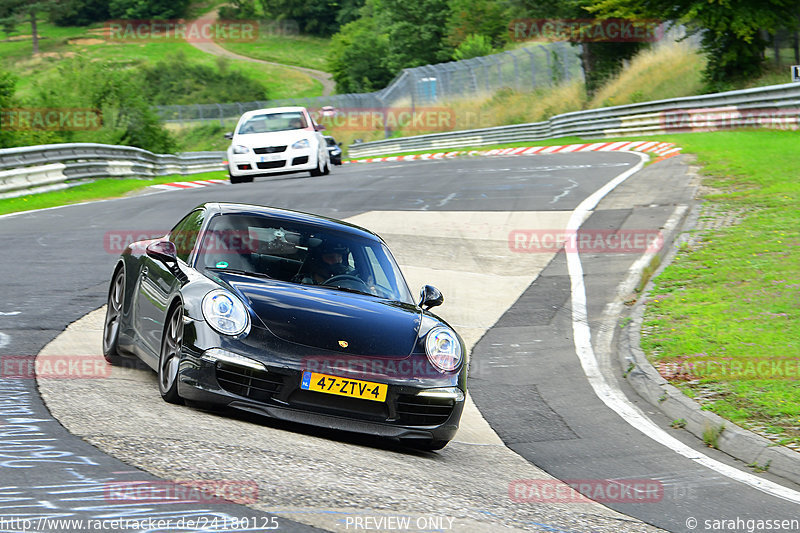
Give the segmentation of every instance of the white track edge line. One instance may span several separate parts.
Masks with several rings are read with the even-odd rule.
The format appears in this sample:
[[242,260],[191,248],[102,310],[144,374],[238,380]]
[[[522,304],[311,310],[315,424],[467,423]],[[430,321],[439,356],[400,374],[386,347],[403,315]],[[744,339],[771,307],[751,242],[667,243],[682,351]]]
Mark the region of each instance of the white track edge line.
[[[567,264],[571,287],[572,320],[575,351],[580,361],[584,373],[592,388],[601,401],[634,428],[660,444],[685,457],[730,478],[773,496],[796,503],[800,503],[800,492],[791,489],[720,462],[692,448],[670,435],[658,426],[624,396],[621,390],[615,388],[606,380],[601,371],[591,343],[591,332],[588,321],[587,302],[582,266],[578,251],[566,252]],[[636,152],[630,152],[639,155],[640,161],[635,166],[612,179],[601,188],[581,202],[573,212],[567,226],[567,231],[578,231],[586,215],[610,192],[629,177],[643,168],[647,155]]]

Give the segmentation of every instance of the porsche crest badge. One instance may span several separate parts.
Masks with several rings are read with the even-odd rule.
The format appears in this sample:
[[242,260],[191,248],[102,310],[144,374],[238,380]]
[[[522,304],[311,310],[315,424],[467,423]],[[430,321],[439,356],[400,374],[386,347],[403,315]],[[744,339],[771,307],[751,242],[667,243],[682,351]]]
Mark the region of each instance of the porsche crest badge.
[[339,340],[338,343],[341,348],[346,348],[350,345],[349,344],[347,341],[343,340]]

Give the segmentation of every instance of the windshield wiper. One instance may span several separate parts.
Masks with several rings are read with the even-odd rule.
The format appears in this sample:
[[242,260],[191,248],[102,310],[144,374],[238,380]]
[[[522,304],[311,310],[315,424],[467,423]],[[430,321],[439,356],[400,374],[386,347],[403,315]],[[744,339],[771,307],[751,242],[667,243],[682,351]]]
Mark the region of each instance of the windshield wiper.
[[257,272],[248,271],[240,269],[224,268],[221,267],[207,266],[206,269],[221,272],[225,272],[239,274],[249,276],[259,277],[269,279],[273,279],[272,277],[266,274]]
[[346,287],[342,287],[335,285],[313,285],[316,287],[321,288],[332,289],[341,291],[377,297],[376,295],[369,292],[362,291],[355,289]]

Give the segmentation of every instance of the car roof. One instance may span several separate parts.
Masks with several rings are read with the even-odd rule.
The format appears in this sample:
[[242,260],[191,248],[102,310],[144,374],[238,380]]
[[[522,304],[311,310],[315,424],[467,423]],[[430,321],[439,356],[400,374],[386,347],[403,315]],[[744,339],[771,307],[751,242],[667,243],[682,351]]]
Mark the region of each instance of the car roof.
[[264,108],[245,112],[242,116],[242,118],[249,118],[256,115],[270,113],[293,112],[307,112],[307,108],[300,106],[288,106],[284,107]]
[[205,208],[210,215],[217,214],[236,214],[262,216],[274,219],[279,219],[317,226],[325,229],[343,231],[369,239],[384,242],[377,234],[365,228],[339,220],[309,213],[266,206],[238,203],[215,203],[203,203],[200,207]]

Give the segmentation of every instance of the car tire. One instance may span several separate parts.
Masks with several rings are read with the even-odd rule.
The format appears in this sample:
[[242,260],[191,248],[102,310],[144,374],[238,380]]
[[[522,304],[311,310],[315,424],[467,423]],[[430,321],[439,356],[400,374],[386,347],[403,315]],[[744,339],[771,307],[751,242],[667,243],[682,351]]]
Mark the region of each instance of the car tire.
[[163,399],[168,403],[179,404],[183,403],[178,393],[178,373],[182,349],[183,333],[183,307],[179,303],[171,311],[166,322],[158,364],[158,380],[159,390]]
[[324,168],[323,175],[329,175],[331,172],[331,165],[330,161],[327,161]]
[[324,174],[324,170],[322,166],[322,162],[320,158],[318,157],[317,163],[317,167],[309,171],[311,177],[318,177]]
[[110,286],[108,299],[106,316],[104,321],[103,342],[103,355],[107,362],[113,365],[121,363],[123,359],[119,352],[118,344],[120,331],[120,323],[122,315],[122,308],[124,300],[125,280],[124,268],[120,268],[115,274]]

